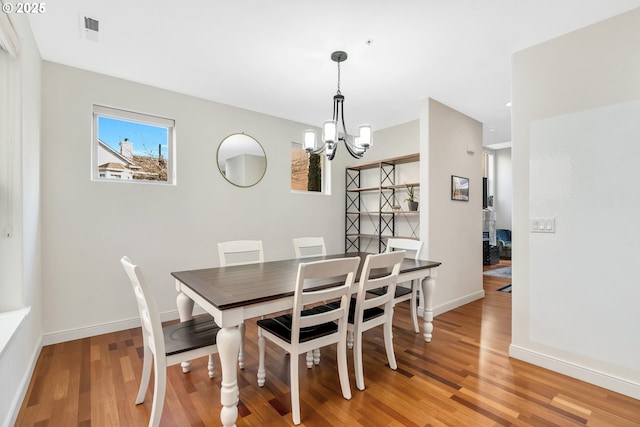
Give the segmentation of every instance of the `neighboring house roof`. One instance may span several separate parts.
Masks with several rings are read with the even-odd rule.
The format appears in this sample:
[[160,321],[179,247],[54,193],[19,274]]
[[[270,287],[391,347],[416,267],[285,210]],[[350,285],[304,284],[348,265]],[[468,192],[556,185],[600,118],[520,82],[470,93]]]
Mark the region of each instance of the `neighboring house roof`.
[[121,160],[123,164],[130,167],[133,166],[137,166],[132,160],[127,158],[124,156],[118,151],[117,151],[110,146],[99,139],[98,140],[99,148],[102,148],[106,150]]
[[151,157],[134,155],[132,160],[128,158],[99,139],[98,138],[99,149],[107,152],[117,160],[104,163],[98,166],[99,170],[125,171],[133,173],[134,179],[156,180],[167,181],[167,166],[165,160]]
[[110,162],[99,166],[100,169],[113,169],[124,170],[127,168],[123,165],[118,163]]

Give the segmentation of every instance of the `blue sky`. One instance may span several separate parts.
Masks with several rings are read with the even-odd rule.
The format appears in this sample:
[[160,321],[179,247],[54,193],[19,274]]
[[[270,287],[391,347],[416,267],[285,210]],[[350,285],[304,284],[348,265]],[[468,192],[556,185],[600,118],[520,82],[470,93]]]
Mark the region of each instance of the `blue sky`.
[[120,152],[119,142],[127,138],[133,145],[133,151],[134,155],[149,156],[158,157],[158,144],[160,144],[163,158],[167,159],[168,141],[168,132],[166,128],[105,117],[98,116],[98,138],[118,152]]

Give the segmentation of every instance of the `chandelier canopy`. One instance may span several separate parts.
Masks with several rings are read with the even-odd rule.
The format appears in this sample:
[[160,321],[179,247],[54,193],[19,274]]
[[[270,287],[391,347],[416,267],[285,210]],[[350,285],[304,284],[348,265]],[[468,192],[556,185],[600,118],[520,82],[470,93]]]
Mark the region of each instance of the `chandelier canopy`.
[[[323,129],[322,142],[320,146],[317,146],[316,139],[316,131],[309,129],[304,131],[304,148],[307,153],[319,154],[324,151],[329,160],[333,159],[337,150],[338,142],[343,141],[348,152],[355,158],[362,158],[364,154],[372,145],[372,129],[370,125],[363,125],[359,126],[359,135],[352,138],[348,134],[344,120],[344,97],[341,93],[340,88],[340,63],[347,59],[347,53],[343,51],[336,51],[331,54],[331,59],[337,63],[338,72],[337,87],[337,92],[333,99],[333,118],[324,122]],[[339,135],[339,127],[342,128],[342,136]]]

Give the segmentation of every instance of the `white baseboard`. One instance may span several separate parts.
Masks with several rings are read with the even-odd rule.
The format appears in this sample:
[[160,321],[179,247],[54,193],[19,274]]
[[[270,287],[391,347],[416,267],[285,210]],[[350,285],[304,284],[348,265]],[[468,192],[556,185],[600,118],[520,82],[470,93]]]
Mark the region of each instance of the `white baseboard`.
[[548,355],[511,344],[509,348],[509,356],[561,374],[569,376],[616,392],[636,399],[640,399],[640,384],[636,383],[582,366],[568,361],[559,359]]
[[[433,312],[434,316],[441,314],[454,309],[472,302],[476,300],[484,298],[485,294],[484,290],[481,290],[464,296],[460,298],[450,301],[440,305],[433,308]],[[424,313],[424,309],[421,305],[418,309],[418,315],[422,317]]]
[[[55,344],[78,339],[105,334],[133,328],[140,327],[140,320],[138,316],[134,318],[128,319],[96,325],[70,330],[44,334],[42,340],[42,346]],[[484,298],[484,291],[482,290],[434,307],[433,311],[435,316],[441,314],[479,299]],[[179,317],[177,310],[161,313],[161,318],[162,322],[178,319]],[[194,316],[206,313],[202,308],[196,305],[194,308]],[[418,315],[423,316],[424,311],[422,306],[418,307]]]
[[[51,333],[43,335],[43,345],[50,345],[83,338],[140,327],[141,325],[139,316],[134,318],[128,319],[96,325],[70,330]],[[161,313],[160,317],[163,322],[177,319],[180,317],[176,309],[165,313]],[[205,314],[204,310],[198,306],[194,306],[194,315]]]
[[20,409],[29,387],[30,382],[34,372],[36,364],[43,346],[41,337],[34,349],[28,368],[24,374],[10,406],[8,415],[4,422],[3,427],[15,426],[15,423],[19,414]]

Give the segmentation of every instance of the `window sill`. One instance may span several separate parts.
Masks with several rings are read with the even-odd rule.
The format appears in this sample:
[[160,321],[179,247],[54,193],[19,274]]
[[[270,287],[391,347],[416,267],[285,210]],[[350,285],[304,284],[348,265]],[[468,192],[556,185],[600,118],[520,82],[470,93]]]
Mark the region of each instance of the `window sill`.
[[0,313],[0,358],[2,357],[7,346],[22,322],[30,312],[30,307],[26,307],[22,309]]

